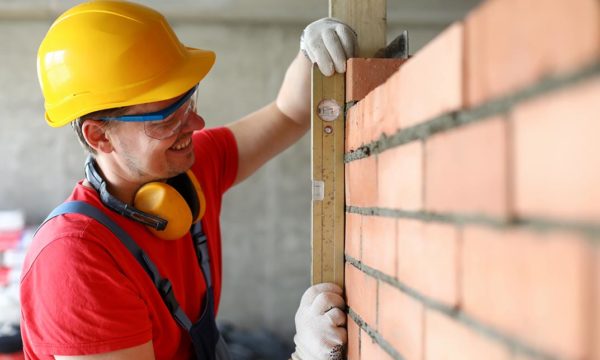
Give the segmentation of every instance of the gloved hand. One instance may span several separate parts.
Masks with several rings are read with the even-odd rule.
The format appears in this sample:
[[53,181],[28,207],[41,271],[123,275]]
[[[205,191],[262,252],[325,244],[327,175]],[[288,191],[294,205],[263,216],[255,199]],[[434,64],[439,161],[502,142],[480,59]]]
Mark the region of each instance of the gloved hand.
[[301,37],[301,50],[312,62],[317,64],[322,73],[327,76],[331,76],[334,72],[343,73],[346,71],[346,60],[354,56],[355,50],[357,46],[357,34],[347,25],[333,18],[323,18],[308,25],[304,30]]
[[309,129],[310,121],[311,62],[316,63],[323,74],[329,76],[334,73],[334,69],[338,72],[342,73],[346,71],[346,60],[354,55],[357,44],[357,36],[350,27],[332,18],[324,18],[309,24],[304,30],[301,37],[299,53],[287,69],[284,79],[276,100],[276,104],[280,111],[295,122]]
[[331,283],[322,283],[310,287],[303,295],[295,317],[296,333],[294,340],[296,347],[295,351],[291,356],[293,360],[341,360],[344,356],[344,348],[347,341],[345,303],[342,297],[342,290],[338,285]]

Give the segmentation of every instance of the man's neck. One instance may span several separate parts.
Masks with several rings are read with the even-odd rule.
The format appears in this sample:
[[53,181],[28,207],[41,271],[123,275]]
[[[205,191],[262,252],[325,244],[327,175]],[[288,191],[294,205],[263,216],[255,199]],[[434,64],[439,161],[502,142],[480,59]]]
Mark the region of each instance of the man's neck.
[[128,180],[125,176],[121,175],[117,166],[112,166],[109,160],[96,159],[98,170],[105,181],[106,182],[107,190],[112,196],[127,204],[132,205],[133,203],[134,197],[139,188],[145,183],[141,181],[134,181]]

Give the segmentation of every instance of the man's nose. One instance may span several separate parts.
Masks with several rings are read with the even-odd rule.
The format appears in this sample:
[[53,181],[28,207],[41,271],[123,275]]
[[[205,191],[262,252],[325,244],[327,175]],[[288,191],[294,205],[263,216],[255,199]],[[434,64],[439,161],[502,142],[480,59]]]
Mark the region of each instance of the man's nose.
[[187,132],[200,130],[204,128],[205,126],[205,122],[203,118],[195,112],[190,112],[186,119],[183,127],[182,132]]

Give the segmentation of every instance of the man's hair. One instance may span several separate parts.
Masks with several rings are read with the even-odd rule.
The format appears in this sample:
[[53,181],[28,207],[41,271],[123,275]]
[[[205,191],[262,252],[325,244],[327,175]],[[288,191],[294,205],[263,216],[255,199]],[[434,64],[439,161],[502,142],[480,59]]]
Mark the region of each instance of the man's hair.
[[[120,107],[97,111],[80,117],[72,121],[71,125],[77,135],[78,139],[84,150],[93,156],[95,156],[97,153],[88,143],[85,138],[82,128],[85,121],[92,119],[97,119],[102,117],[117,116],[121,115],[125,113],[128,107]],[[115,124],[113,121],[104,121],[104,129],[107,129]]]

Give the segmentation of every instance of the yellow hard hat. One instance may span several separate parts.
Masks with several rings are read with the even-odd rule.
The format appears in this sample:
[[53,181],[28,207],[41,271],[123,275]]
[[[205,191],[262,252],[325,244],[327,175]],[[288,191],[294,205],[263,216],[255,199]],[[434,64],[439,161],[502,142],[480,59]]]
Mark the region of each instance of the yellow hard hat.
[[39,47],[37,61],[38,79],[45,99],[46,119],[51,127],[60,127],[83,115],[101,110],[164,100],[178,96],[193,87],[208,73],[215,60],[215,52],[185,47],[178,39],[164,17],[152,8],[129,2],[114,0],[98,0],[80,4],[63,13],[53,24]]

